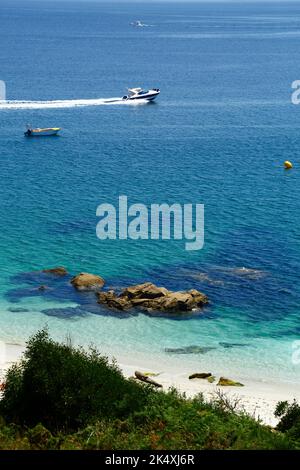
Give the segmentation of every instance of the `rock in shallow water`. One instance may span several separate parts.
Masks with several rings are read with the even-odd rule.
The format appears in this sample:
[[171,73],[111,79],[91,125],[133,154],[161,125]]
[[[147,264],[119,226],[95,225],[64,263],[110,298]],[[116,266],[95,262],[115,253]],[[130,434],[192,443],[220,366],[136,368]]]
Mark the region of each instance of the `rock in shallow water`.
[[249,346],[249,343],[237,343],[223,342],[219,342],[219,345],[227,349],[229,349],[237,347],[244,347]]
[[71,280],[71,284],[78,290],[94,290],[101,289],[105,283],[104,279],[97,275],[92,274],[88,273],[79,273],[78,275],[74,276]]
[[143,284],[127,287],[119,295],[112,291],[98,293],[98,302],[106,305],[111,308],[115,308],[121,310],[127,310],[136,307],[144,309],[148,311],[155,310],[159,311],[182,312],[190,311],[197,308],[198,309],[208,303],[208,299],[206,295],[194,289],[183,292],[172,292],[163,287],[159,287],[149,282]]
[[40,285],[37,289],[40,291],[44,291],[50,288],[47,287],[49,286],[44,285]]
[[26,308],[19,307],[21,308],[19,308],[9,307],[7,310],[14,313],[23,313],[28,312],[30,311]]
[[214,347],[204,347],[193,345],[189,346],[180,348],[167,348],[166,347],[165,352],[169,353],[182,354],[203,354],[212,350],[217,349]]
[[88,312],[79,306],[78,307],[50,308],[41,310],[41,314],[42,313],[48,316],[66,319],[68,318],[72,318],[84,316],[88,315]]
[[51,274],[57,276],[64,276],[68,274],[68,273],[65,267],[60,266],[58,267],[48,269],[44,269],[42,272],[46,274]]

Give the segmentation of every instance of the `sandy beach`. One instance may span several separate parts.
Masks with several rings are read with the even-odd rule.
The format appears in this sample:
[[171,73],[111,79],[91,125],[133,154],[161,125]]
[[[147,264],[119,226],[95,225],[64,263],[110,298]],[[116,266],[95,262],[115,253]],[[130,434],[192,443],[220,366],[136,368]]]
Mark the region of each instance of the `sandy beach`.
[[[243,411],[259,420],[265,424],[274,427],[278,423],[278,419],[274,415],[276,404],[280,401],[286,401],[300,400],[300,386],[292,386],[289,384],[256,382],[238,377],[228,377],[244,384],[244,387],[226,386],[217,386],[219,376],[216,376],[216,383],[210,383],[203,379],[198,379],[188,380],[189,372],[183,373],[175,374],[166,371],[153,378],[163,385],[163,389],[166,390],[170,387],[174,387],[181,392],[185,392],[187,397],[191,397],[203,392],[205,399],[209,401],[216,398],[219,391],[226,394],[232,403],[237,402],[237,410]],[[135,367],[121,364],[120,366],[125,376],[129,377],[134,375],[134,370],[140,370]],[[151,372],[158,372],[154,367]]]
[[[225,394],[232,403],[237,403],[237,410],[242,410],[267,425],[275,427],[278,421],[274,415],[277,402],[285,400],[292,401],[295,399],[300,401],[300,385],[296,385],[287,383],[275,383],[249,380],[244,377],[230,376],[229,378],[243,383],[244,387],[224,386],[216,386],[220,375],[216,374],[216,383],[210,383],[204,379],[189,379],[190,370],[188,371],[178,365],[178,373],[173,369],[163,370],[158,368],[158,364],[151,364],[151,360],[146,364],[147,368],[143,368],[141,363],[137,360],[135,365],[128,363],[128,357],[126,361],[122,361],[121,358],[117,358],[119,366],[125,376],[130,377],[134,376],[135,371],[138,370],[144,373],[150,372],[157,375],[153,379],[163,385],[163,390],[173,387],[190,397],[202,392],[206,400],[211,400],[215,399],[220,391]],[[6,343],[0,341],[0,382],[3,382],[7,370],[12,364],[16,363],[20,360],[25,349],[25,345],[14,343]],[[224,365],[224,370],[226,373],[226,368]]]

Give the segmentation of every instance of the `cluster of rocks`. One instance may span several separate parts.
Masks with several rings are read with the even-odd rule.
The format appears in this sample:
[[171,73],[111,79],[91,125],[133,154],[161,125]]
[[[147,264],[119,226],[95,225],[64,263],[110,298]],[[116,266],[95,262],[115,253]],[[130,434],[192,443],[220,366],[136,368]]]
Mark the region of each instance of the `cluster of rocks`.
[[[171,291],[163,287],[159,287],[150,282],[131,286],[125,288],[119,293],[113,290],[102,291],[105,281],[101,276],[88,273],[82,272],[71,278],[70,282],[75,289],[79,291],[95,291],[98,303],[105,305],[109,308],[119,310],[128,310],[137,308],[148,311],[181,312],[186,312],[201,308],[209,302],[207,296],[195,289],[184,291]],[[68,276],[68,271],[62,266],[43,270],[42,273],[58,277]],[[37,289],[44,290],[48,287],[43,285]]]
[[[123,310],[129,310],[135,308],[150,311],[177,312],[186,312],[201,308],[209,302],[207,296],[196,289],[192,289],[185,291],[170,291],[164,287],[160,287],[150,282],[131,286],[125,288],[119,293],[113,290],[102,291],[105,281],[102,277],[89,273],[82,272],[71,278],[70,283],[77,291],[95,291],[98,303],[103,304],[112,309]],[[164,350],[169,353],[184,354],[204,354],[215,347],[192,346],[171,349],[170,347]],[[57,267],[43,270],[42,273],[53,276],[60,277],[70,275],[64,267]],[[156,387],[162,387],[162,385],[156,382],[143,372],[135,371],[135,379],[143,381]],[[190,380],[197,379],[204,379],[211,383],[215,382],[216,378],[209,372],[193,373],[189,377]],[[220,377],[217,386],[243,386],[243,384],[224,377]],[[236,343],[219,343],[225,347],[244,346],[244,344]],[[37,288],[41,291],[47,289],[47,286],[42,285]],[[3,389],[1,383],[0,391]]]
[[[139,371],[135,371],[135,375],[133,378],[147,383],[156,387],[161,388],[163,385],[153,380],[149,375],[159,375],[161,374],[144,373]],[[203,372],[201,373],[195,373],[190,375],[189,378],[190,380],[197,379],[201,379],[206,380],[210,383],[214,383],[216,381],[216,377],[211,374],[213,373],[207,372]],[[220,386],[228,386],[243,387],[244,384],[224,377],[220,377],[218,383],[215,385]]]
[[97,292],[98,303],[107,305],[110,308],[114,308],[120,310],[128,310],[137,307],[145,310],[170,311],[177,311],[184,312],[203,307],[208,301],[208,297],[197,290],[193,289],[183,292],[173,292],[163,287],[159,287],[149,282],[143,284],[131,286],[126,288],[119,294],[112,290],[105,292]]
[[[195,373],[190,375],[189,378],[190,380],[197,379],[204,379],[211,383],[215,382],[215,376],[212,375],[212,373],[207,373],[203,372],[205,373]],[[241,383],[224,377],[220,377],[217,386],[235,386],[242,387],[245,385]]]

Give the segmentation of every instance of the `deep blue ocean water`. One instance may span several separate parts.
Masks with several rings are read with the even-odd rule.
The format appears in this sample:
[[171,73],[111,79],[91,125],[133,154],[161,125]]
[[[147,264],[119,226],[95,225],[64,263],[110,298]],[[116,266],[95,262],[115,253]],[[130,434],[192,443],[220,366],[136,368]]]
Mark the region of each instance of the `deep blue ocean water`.
[[[47,324],[53,336],[62,340],[69,334],[75,343],[97,345],[102,351],[130,361],[151,359],[169,367],[203,368],[258,379],[275,379],[297,383],[300,366],[292,363],[293,342],[300,336],[299,232],[300,226],[300,108],[291,103],[291,83],[300,77],[300,3],[157,3],[21,2],[3,0],[0,6],[0,79],[6,81],[8,100],[28,101],[21,110],[13,104],[0,105],[0,340],[24,342],[34,331]],[[205,207],[205,245],[201,251],[185,251],[183,241],[100,241],[96,236],[96,207],[103,202],[117,204],[119,195],[127,195],[130,203],[203,203]],[[121,286],[148,280],[172,289],[198,288],[207,294],[212,302],[203,314],[166,318],[143,315],[118,315],[96,306],[90,295],[78,295],[68,286],[68,280],[52,280],[27,273],[62,264],[73,274],[85,270],[102,275],[110,286]],[[155,104],[125,105],[103,105],[102,99],[124,95],[127,86],[159,87],[162,93]],[[38,127],[61,126],[63,130],[59,139],[24,139],[23,133],[26,122]],[[164,348],[180,348],[191,345],[213,348],[205,354],[169,355]],[[135,28],[129,23],[139,19],[151,27]],[[294,170],[284,171],[284,160],[293,161]],[[43,293],[35,288],[45,283],[51,288]],[[87,106],[77,106],[80,99],[90,100]],[[56,109],[52,100],[61,100]]]

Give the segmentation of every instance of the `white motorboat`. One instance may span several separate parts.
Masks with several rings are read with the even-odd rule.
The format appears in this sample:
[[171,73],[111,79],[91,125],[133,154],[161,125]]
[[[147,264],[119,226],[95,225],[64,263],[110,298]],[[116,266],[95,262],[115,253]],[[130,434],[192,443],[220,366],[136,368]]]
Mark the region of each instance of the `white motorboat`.
[[143,23],[139,20],[132,22],[131,25],[137,27],[146,27],[147,25]]
[[126,101],[141,100],[153,101],[160,93],[160,90],[157,88],[150,89],[146,91],[141,88],[128,88],[128,95],[124,95],[122,99]]
[[24,134],[24,135],[28,137],[50,136],[56,136],[61,129],[62,128],[38,128],[34,129],[30,127],[29,126]]

